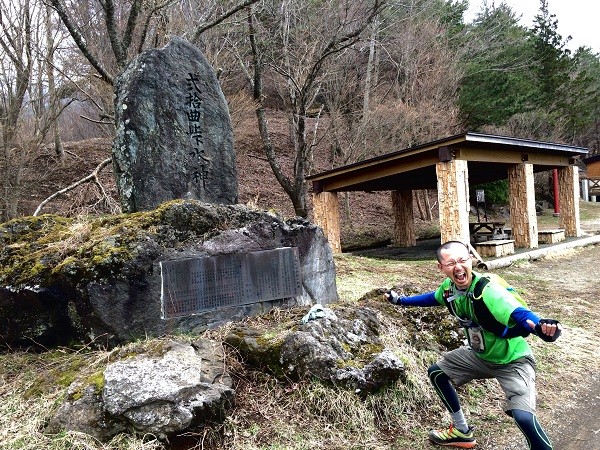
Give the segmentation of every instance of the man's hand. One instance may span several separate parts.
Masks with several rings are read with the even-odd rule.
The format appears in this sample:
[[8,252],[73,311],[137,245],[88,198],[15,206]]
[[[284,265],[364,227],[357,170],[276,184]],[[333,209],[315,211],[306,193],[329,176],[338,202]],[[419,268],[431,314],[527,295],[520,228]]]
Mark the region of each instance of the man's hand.
[[390,290],[383,294],[385,300],[395,305],[397,305],[401,304],[400,295],[399,297],[398,293],[393,290]]
[[527,320],[528,325],[534,330],[535,334],[543,340],[547,342],[553,342],[557,340],[561,333],[562,327],[559,321],[551,319],[541,319],[536,325],[532,320]]

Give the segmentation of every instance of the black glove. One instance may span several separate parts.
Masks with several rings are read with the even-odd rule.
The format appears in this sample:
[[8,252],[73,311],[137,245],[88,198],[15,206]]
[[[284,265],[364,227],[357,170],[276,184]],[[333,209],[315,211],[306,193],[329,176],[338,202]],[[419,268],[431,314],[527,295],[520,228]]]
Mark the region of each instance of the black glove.
[[390,290],[386,292],[387,298],[387,300],[391,303],[395,305],[401,305],[401,298],[398,294],[398,293],[393,290]]
[[542,324],[559,324],[560,322],[556,320],[550,319],[541,319],[535,326],[535,331],[538,337],[547,342],[553,342],[557,340],[561,333],[562,332],[558,326],[555,333],[552,337],[547,335],[542,332]]

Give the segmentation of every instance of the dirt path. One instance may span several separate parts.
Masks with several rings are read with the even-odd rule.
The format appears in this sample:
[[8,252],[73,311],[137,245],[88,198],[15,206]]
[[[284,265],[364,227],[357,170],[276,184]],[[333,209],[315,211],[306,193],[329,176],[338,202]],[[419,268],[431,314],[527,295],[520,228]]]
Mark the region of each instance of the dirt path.
[[581,392],[589,392],[584,397],[579,399],[579,403],[569,411],[561,413],[557,411],[564,419],[564,424],[557,426],[555,441],[555,450],[600,450],[600,376],[596,373],[590,384],[586,386],[582,386]]
[[531,342],[538,361],[544,366],[538,386],[538,413],[540,421],[551,437],[556,450],[600,450],[600,323],[600,283],[597,278],[600,265],[600,244],[575,250],[556,256],[499,271],[507,277],[522,280],[522,284],[530,295],[532,309],[547,317],[556,317],[566,326],[563,335],[556,343],[556,348],[548,347],[538,340]]

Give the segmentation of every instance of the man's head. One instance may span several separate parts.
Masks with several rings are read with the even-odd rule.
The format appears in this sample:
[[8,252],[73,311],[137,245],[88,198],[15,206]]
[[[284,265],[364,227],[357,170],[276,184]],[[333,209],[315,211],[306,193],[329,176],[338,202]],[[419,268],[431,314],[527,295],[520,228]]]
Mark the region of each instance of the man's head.
[[440,246],[437,251],[438,267],[446,276],[450,278],[459,289],[467,289],[470,285],[472,281],[472,260],[469,250],[466,245],[459,241],[448,241]]

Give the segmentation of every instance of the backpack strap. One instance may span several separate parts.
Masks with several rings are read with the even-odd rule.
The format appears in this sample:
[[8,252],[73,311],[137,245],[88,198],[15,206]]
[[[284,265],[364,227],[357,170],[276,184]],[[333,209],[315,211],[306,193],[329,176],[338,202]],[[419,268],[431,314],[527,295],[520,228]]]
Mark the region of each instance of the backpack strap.
[[444,302],[448,309],[451,315],[455,317],[458,321],[461,326],[465,327],[469,327],[473,325],[474,321],[460,317],[455,310],[453,304],[455,303],[452,301],[447,301],[451,294],[451,290],[447,289],[442,292],[443,294]]
[[483,290],[488,284],[491,280],[489,277],[485,276],[481,276],[478,281],[474,287],[472,292],[473,298],[477,300],[482,299]]
[[499,337],[503,336],[506,329],[506,326],[498,321],[496,319],[491,313],[483,300],[483,293],[484,289],[491,280],[487,277],[481,276],[474,287],[472,293],[468,294],[471,298],[474,313],[478,324],[486,330]]

